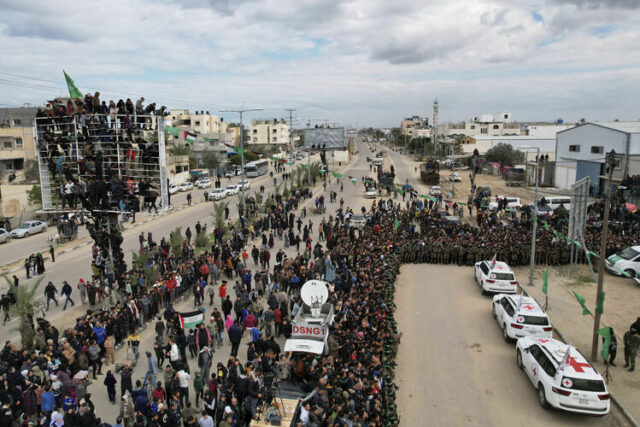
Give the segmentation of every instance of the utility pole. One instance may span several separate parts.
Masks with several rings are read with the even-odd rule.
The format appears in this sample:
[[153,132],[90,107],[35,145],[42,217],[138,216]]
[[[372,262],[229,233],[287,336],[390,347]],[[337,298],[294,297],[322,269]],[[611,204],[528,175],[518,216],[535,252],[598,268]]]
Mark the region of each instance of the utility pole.
[[531,246],[530,262],[529,281],[528,286],[534,286],[534,278],[535,258],[536,242],[538,211],[538,198],[539,176],[539,169],[540,151],[539,147],[525,146],[520,146],[519,149],[525,151],[534,149],[537,151],[535,173],[535,181],[534,204],[532,223]]
[[[602,227],[601,243],[599,257],[598,276],[596,302],[600,300],[603,289],[603,282],[606,257],[606,246],[608,233],[609,215],[611,199],[611,193],[612,177],[615,166],[615,151],[612,149],[607,155],[606,159],[607,171],[607,177],[605,191],[605,200],[604,213]],[[601,314],[597,309],[594,316],[594,323],[591,358],[592,361],[597,361],[598,355],[598,351],[599,337],[598,332],[600,324]]]
[[290,128],[289,133],[290,146],[290,150],[292,153],[294,148],[293,131],[293,114],[296,110],[297,109],[290,108],[289,109],[285,109],[289,114],[289,124]]
[[244,153],[243,114],[243,113],[247,112],[258,111],[262,111],[262,108],[255,108],[251,109],[235,109],[237,110],[229,109],[223,109],[219,111],[224,112],[234,112],[239,113],[240,119],[240,140],[241,160],[242,178],[243,184],[241,188],[242,215],[244,215],[246,209],[245,202],[245,189],[244,181],[246,180],[245,176]]

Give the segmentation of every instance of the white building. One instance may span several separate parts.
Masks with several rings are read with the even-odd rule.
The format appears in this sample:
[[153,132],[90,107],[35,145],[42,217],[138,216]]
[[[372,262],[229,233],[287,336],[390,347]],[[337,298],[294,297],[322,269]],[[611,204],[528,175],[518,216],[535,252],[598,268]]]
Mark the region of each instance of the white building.
[[252,120],[249,129],[249,133],[247,143],[259,145],[278,144],[290,144],[290,126],[286,123],[284,119],[271,119],[269,120]]
[[489,114],[483,114],[473,117],[469,122],[452,123],[446,125],[446,136],[493,136],[516,135],[520,135],[520,124],[514,123],[511,113],[500,113],[495,115]]
[[[476,148],[480,155],[484,155],[490,149],[502,143],[510,145],[516,150],[522,146],[536,147],[540,149],[540,155],[549,156],[549,161],[555,161],[556,138],[552,137],[546,138],[530,136],[477,136],[475,137],[464,138],[461,144],[462,154],[472,154]],[[526,161],[535,161],[536,151],[532,150],[527,152]]]
[[521,131],[523,135],[530,136],[548,138],[556,138],[556,133],[572,128],[576,126],[575,124],[541,123],[537,123],[535,124],[529,124],[523,125]]
[[556,151],[556,165],[555,180],[558,187],[568,189],[577,181],[587,176],[591,177],[591,184],[594,188],[594,194],[599,192],[602,187],[602,178],[605,174],[605,160],[606,154],[614,149],[619,160],[614,172],[614,179],[621,179],[626,176],[640,174],[640,122],[590,122],[562,131],[557,134]]

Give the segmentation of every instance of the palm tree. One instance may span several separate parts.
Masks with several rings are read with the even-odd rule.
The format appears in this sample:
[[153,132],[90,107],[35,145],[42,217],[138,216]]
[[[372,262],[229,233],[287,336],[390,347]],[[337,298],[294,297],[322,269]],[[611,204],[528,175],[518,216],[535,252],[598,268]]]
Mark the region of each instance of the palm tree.
[[213,208],[214,223],[216,228],[221,229],[224,233],[225,223],[225,210],[228,206],[230,202],[217,202],[219,203],[214,203]]
[[36,312],[41,304],[34,296],[37,289],[45,276],[38,277],[30,287],[22,286],[15,288],[5,273],[3,275],[4,279],[8,282],[11,289],[15,289],[14,293],[16,300],[16,304],[11,306],[10,310],[10,314],[17,316],[20,322],[19,327],[13,330],[19,331],[21,337],[22,349],[30,352],[33,348],[34,344],[35,332],[33,322]]

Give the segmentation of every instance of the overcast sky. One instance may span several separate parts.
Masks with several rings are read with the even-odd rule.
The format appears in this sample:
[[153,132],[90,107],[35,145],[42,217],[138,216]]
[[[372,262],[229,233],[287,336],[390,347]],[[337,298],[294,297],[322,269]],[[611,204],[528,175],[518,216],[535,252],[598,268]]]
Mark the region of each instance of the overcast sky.
[[[0,107],[39,103],[67,92],[61,69],[66,69],[82,92],[100,90],[103,99],[144,98],[174,108],[204,109],[216,114],[220,108],[263,107],[260,117],[285,117],[285,108],[294,107],[299,123],[318,118],[356,126],[398,126],[402,117],[416,114],[431,116],[433,99],[439,98],[441,121],[459,121],[483,113],[512,112],[516,120],[638,120],[640,116],[640,0],[354,0],[350,1],[332,0],[108,0],[60,1],[0,0]],[[235,121],[238,117],[225,112],[226,120]]]

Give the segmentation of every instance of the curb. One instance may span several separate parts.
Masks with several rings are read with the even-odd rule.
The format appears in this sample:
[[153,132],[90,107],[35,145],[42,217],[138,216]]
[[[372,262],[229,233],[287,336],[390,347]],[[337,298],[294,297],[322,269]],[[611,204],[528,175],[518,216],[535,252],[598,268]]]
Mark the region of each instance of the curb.
[[[621,412],[624,418],[634,427],[640,427],[638,423],[624,405],[609,391],[610,396],[612,401],[615,405]],[[541,308],[543,306],[531,293],[527,292],[519,282],[518,286],[525,294],[534,299]],[[567,341],[564,336],[559,329],[554,326],[554,333],[559,337],[562,342],[567,343]]]

